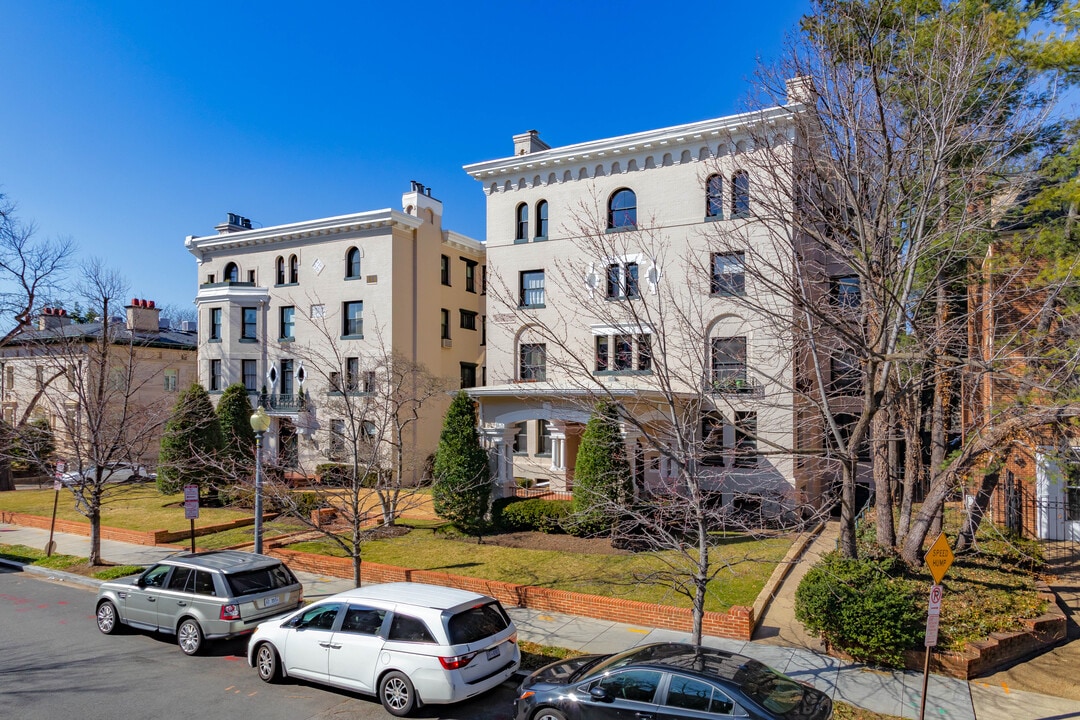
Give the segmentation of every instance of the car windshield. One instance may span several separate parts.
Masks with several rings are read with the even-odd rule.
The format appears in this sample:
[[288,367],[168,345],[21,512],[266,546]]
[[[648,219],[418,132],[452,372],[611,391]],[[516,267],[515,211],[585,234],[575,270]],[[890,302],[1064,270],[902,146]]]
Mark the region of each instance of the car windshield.
[[803,699],[804,689],[800,684],[757,661],[749,661],[741,667],[734,680],[749,697],[766,709],[779,714],[785,714],[799,706]]
[[685,649],[681,646],[670,644],[658,644],[637,648],[633,648],[627,651],[602,658],[597,662],[591,663],[579,669],[575,675],[579,676],[586,671],[597,674],[613,670],[634,663],[639,663],[662,660],[674,655],[685,654]]
[[452,616],[448,623],[449,640],[451,644],[468,644],[482,640],[505,630],[509,625],[509,618],[496,600],[486,604],[473,607]]
[[232,596],[239,596],[284,588],[297,583],[297,581],[288,568],[283,565],[278,565],[269,567],[229,574],[226,577]]

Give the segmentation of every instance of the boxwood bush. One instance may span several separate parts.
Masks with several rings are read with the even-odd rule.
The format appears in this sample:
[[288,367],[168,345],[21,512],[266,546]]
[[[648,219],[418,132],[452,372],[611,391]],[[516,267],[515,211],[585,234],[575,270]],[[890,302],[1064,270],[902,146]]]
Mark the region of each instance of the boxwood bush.
[[795,615],[809,632],[820,635],[827,644],[848,654],[857,660],[892,667],[903,667],[903,651],[921,645],[924,633],[925,612],[919,607],[919,585],[904,576],[903,563],[894,558],[872,558],[853,560],[833,552],[824,556],[821,561],[809,570],[796,591]]
[[525,531],[534,530],[547,533],[562,533],[561,523],[570,513],[570,501],[552,500],[537,498],[529,499],[505,498],[494,501],[492,509],[492,522],[496,529],[503,531]]

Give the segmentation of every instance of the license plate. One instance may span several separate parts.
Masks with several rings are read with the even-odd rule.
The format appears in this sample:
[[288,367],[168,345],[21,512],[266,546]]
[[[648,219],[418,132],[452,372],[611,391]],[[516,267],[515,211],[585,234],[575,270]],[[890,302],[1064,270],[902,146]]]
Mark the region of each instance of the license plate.
[[281,596],[273,596],[265,599],[264,603],[264,607],[269,607],[278,604],[281,600]]
[[499,647],[495,647],[487,651],[487,659],[491,660],[499,657],[501,651]]

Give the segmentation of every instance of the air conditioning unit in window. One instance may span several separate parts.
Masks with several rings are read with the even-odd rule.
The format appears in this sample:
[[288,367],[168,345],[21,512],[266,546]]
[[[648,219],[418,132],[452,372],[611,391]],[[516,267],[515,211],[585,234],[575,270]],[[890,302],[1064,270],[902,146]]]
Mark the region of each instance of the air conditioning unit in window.
[[452,339],[448,338],[443,338],[442,341],[442,347],[447,348],[453,347],[452,346]]

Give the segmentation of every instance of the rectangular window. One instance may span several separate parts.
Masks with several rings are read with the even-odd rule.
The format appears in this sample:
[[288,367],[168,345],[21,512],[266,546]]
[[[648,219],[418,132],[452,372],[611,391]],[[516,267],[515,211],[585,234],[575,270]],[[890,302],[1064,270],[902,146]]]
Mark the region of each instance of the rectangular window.
[[346,357],[345,364],[346,390],[349,392],[356,392],[359,388],[359,384],[361,380],[359,358],[357,357]]
[[745,295],[745,254],[741,252],[732,252],[730,253],[714,253],[712,257],[711,280],[711,294],[726,296]]
[[362,392],[369,394],[376,392],[376,373],[373,371],[365,371],[363,374]]
[[165,369],[163,374],[164,382],[164,391],[169,392],[176,392],[178,388],[178,369]]
[[222,322],[222,308],[210,308],[209,337],[210,340],[221,340]]
[[295,339],[294,329],[295,327],[295,307],[291,306],[285,306],[280,309],[280,339],[286,339],[291,340]]
[[550,423],[545,420],[537,420],[537,455],[542,456],[551,456],[552,450],[552,441]]
[[486,296],[487,282],[487,270],[486,265],[481,265],[481,294]]
[[1080,521],[1080,464],[1075,462],[1071,462],[1066,464],[1064,475],[1065,515],[1065,521],[1070,522]]
[[441,309],[441,321],[440,336],[442,340],[447,340],[451,339],[450,330],[450,311],[447,309]]
[[482,315],[480,324],[481,330],[481,336],[480,345],[482,346],[486,345],[486,315]]
[[294,364],[292,359],[280,359],[280,393],[283,395],[292,395],[294,391]]
[[719,392],[737,391],[745,385],[747,380],[746,369],[747,354],[745,337],[734,337],[730,338],[713,338],[711,351],[712,378],[713,390]]
[[14,388],[15,383],[14,378],[14,367],[9,365],[5,369],[5,387],[9,390],[15,389]]
[[460,326],[462,329],[475,330],[477,329],[477,317],[478,313],[465,310],[460,310]]
[[351,301],[343,303],[343,335],[348,337],[363,338],[363,301]]
[[464,260],[465,264],[465,288],[467,292],[474,293],[476,292],[476,272],[477,262],[469,260]]
[[249,270],[248,273],[248,282],[252,284],[254,284],[256,279],[255,270]]
[[860,393],[862,389],[862,370],[857,356],[849,351],[840,351],[830,354],[831,392],[843,395],[855,395]]
[[460,375],[461,389],[476,387],[477,365],[473,363],[468,363],[462,362],[460,365]]
[[520,358],[519,371],[520,379],[524,381],[546,381],[546,344],[540,343],[523,343],[520,347]]
[[638,354],[637,365],[637,370],[642,371],[652,371],[652,347],[651,334],[641,334],[637,336],[637,350]]
[[520,301],[521,307],[544,307],[545,303],[545,272],[542,270],[533,270],[531,271],[525,271],[520,273]]
[[609,338],[606,336],[596,336],[595,340],[596,350],[596,370],[600,372],[609,370]]
[[441,265],[440,270],[441,280],[441,284],[447,286],[451,286],[450,275],[450,258],[445,255],[441,255]]
[[709,412],[704,415],[702,421],[702,465],[721,466],[725,464],[725,457],[727,448],[725,442],[725,418],[717,412]]
[[345,426],[345,421],[342,419],[331,419],[330,424],[330,454],[332,458],[339,459],[345,454],[346,441]]
[[527,422],[521,422],[516,425],[517,431],[514,436],[513,447],[514,454],[527,454],[528,450],[528,441]]
[[218,391],[222,389],[222,361],[219,359],[215,359],[209,361],[209,391]]
[[635,299],[640,297],[639,272],[639,266],[635,261],[625,263],[615,263],[609,264],[607,274],[606,295],[608,299]]
[[242,330],[241,339],[253,340],[257,339],[257,325],[258,309],[254,307],[244,307],[242,310]]
[[632,370],[633,366],[633,349],[632,336],[627,334],[619,334],[614,336],[614,360],[612,369],[618,371]]
[[758,463],[757,438],[757,413],[752,411],[736,411],[734,422],[734,467],[756,467]]
[[836,277],[831,280],[831,297],[835,305],[844,308],[857,308],[861,303],[861,290],[859,276],[851,275],[853,276],[846,276]]
[[245,389],[249,392],[258,392],[257,360],[251,359],[244,359],[242,362],[242,379]]

